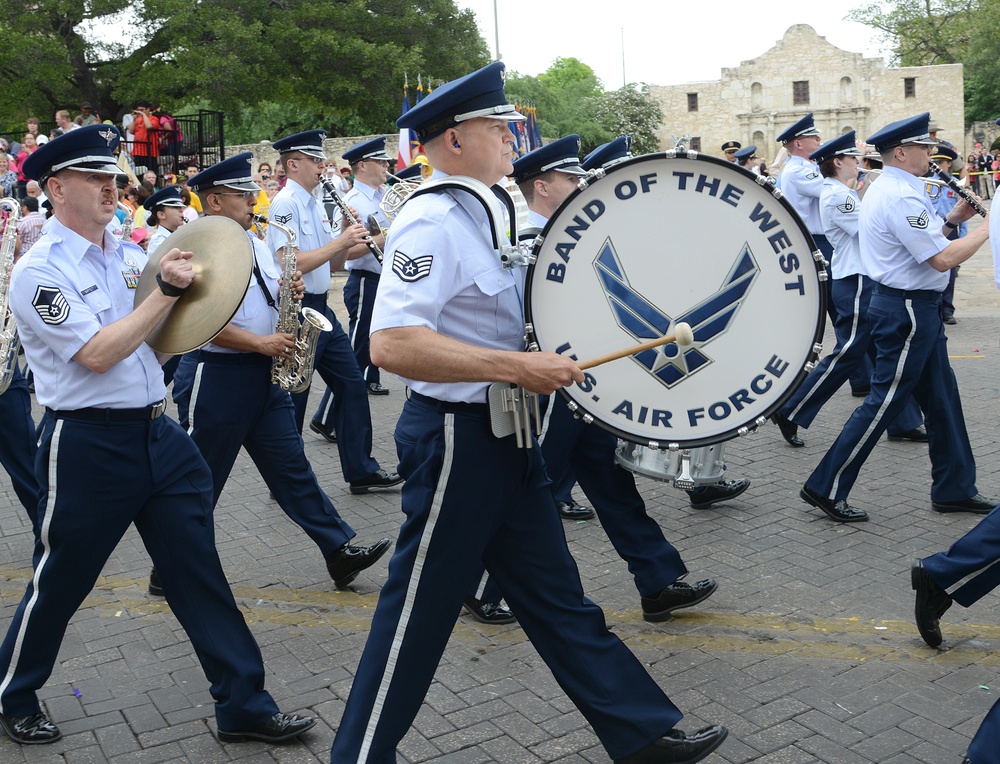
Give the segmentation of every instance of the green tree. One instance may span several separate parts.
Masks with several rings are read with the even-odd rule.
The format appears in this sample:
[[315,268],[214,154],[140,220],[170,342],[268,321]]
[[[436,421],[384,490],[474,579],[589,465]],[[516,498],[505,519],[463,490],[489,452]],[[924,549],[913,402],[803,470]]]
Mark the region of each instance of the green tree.
[[423,74],[448,81],[485,63],[489,55],[471,11],[460,11],[451,0],[140,0],[119,11],[120,3],[104,0],[30,0],[28,5],[0,19],[0,74],[6,83],[0,94],[0,112],[17,122],[33,111],[43,116],[89,99],[104,113],[116,117],[123,106],[140,97],[162,103],[169,109],[196,100],[234,114],[268,103],[283,105],[335,133],[389,132],[399,114],[404,74]]
[[655,133],[663,124],[663,114],[659,103],[650,96],[648,84],[641,83],[628,85],[617,90],[604,93],[588,103],[593,120],[602,126],[613,137],[624,135],[632,135],[631,153],[637,155],[660,151],[659,140]]
[[557,58],[547,70],[538,76],[526,76],[515,73],[508,74],[506,90],[512,99],[534,102],[537,108],[539,127],[545,138],[555,138],[574,133],[581,135],[582,146],[595,146],[610,139],[605,129],[594,121],[587,104],[589,100],[603,93],[603,85],[589,66],[574,58]]

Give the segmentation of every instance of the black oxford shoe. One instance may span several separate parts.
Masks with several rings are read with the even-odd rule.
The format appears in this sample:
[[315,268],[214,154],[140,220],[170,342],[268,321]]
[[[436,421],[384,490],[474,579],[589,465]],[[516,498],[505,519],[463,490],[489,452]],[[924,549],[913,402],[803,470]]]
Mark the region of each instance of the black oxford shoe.
[[672,730],[661,738],[637,752],[624,758],[615,760],[615,764],[693,764],[702,760],[719,747],[728,735],[728,731],[724,726],[712,725],[689,735],[678,729]]
[[51,743],[61,739],[62,735],[59,729],[41,711],[27,716],[16,717],[0,714],[0,726],[11,739],[18,743],[27,745]]
[[337,588],[342,589],[348,586],[357,576],[360,572],[374,564],[384,555],[391,545],[391,539],[384,537],[369,547],[360,547],[347,544],[326,559],[327,569]]
[[940,628],[940,618],[950,607],[953,601],[951,597],[934,581],[924,568],[921,561],[917,560],[911,568],[911,586],[916,593],[915,602],[915,619],[918,630],[924,641],[932,648],[936,648],[941,645],[943,638]]
[[237,731],[224,731],[219,729],[217,735],[220,742],[229,743],[246,742],[250,740],[257,740],[272,743],[282,742],[296,737],[315,726],[316,721],[313,717],[278,712],[266,721]]
[[724,480],[714,484],[686,491],[691,507],[698,509],[710,508],[713,504],[733,499],[747,490],[750,485],[749,479],[737,479],[733,480]]
[[910,441],[909,442],[925,443],[929,442],[929,437],[924,426],[922,425],[907,431],[896,434],[890,434],[887,436],[889,441],[898,442]]
[[833,520],[844,523],[869,521],[869,517],[863,510],[852,507],[847,503],[846,499],[834,501],[820,495],[808,487],[804,485],[800,491],[800,497],[807,503],[822,510]]
[[372,382],[366,384],[368,394],[374,396],[385,396],[390,394],[389,389],[376,382]]
[[335,429],[327,426],[318,421],[312,420],[309,426],[311,431],[318,434],[330,443],[337,443],[337,435]]
[[794,447],[803,447],[806,443],[797,435],[798,425],[794,423],[778,412],[771,415],[771,419],[777,426],[782,436],[788,444]]
[[557,502],[557,507],[561,518],[565,520],[574,521],[581,521],[590,519],[594,517],[595,512],[592,508],[581,505],[575,501],[571,500],[570,502]]
[[154,567],[150,573],[148,585],[148,593],[153,596],[163,597],[164,593],[158,573]]
[[388,472],[384,469],[380,469],[363,479],[350,483],[350,492],[353,494],[362,494],[367,493],[373,489],[391,488],[404,482],[402,477],[397,472]]
[[870,392],[870,387],[867,388],[852,389],[851,396],[857,398],[863,398],[867,397]]
[[717,587],[716,581],[712,579],[706,579],[692,584],[679,581],[674,583],[667,587],[655,598],[641,597],[641,604],[644,620],[651,622],[658,622],[668,620],[672,611],[693,606],[703,601],[716,591]]
[[513,623],[516,619],[512,612],[503,603],[495,603],[483,602],[471,596],[464,599],[464,606],[475,620],[485,624],[498,625]]
[[981,494],[976,495],[964,500],[953,502],[932,502],[933,509],[940,513],[963,512],[970,512],[976,514],[987,514],[992,511],[998,502],[992,499],[985,497]]

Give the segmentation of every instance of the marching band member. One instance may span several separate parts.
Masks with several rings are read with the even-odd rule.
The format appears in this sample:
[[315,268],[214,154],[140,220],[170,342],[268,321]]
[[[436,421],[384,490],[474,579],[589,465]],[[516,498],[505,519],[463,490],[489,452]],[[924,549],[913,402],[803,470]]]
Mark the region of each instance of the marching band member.
[[946,234],[976,213],[964,200],[953,209],[942,225],[926,194],[921,176],[925,174],[934,142],[928,138],[928,113],[887,125],[867,140],[881,155],[885,168],[882,176],[867,192],[859,223],[862,268],[874,283],[868,316],[877,354],[870,392],[802,488],[801,498],[841,523],[868,520],[865,511],[849,506],[847,498],[865,460],[890,422],[897,417],[912,393],[924,413],[932,468],[931,506],[938,512],[988,513],[997,503],[980,495],[975,485],[976,468],[967,433],[956,379],[948,361],[947,341],[940,315],[940,298],[949,278],[946,271],[970,258],[988,238],[988,225],[983,224],[967,237],[949,243]]
[[37,532],[37,512],[39,491],[34,469],[34,461],[36,449],[35,427],[32,419],[29,387],[20,370],[15,366],[10,384],[0,396],[0,424],[4,433],[0,440],[0,463],[9,475],[14,491],[27,513],[33,528]]
[[[720,745],[728,731],[715,725],[688,736],[674,728],[682,716],[622,642],[608,631],[601,610],[586,599],[557,514],[537,443],[518,449],[514,436],[493,437],[485,396],[489,382],[505,380],[544,394],[584,378],[571,360],[554,353],[524,353],[520,274],[503,268],[487,232],[487,211],[473,195],[456,189],[410,198],[393,222],[372,323],[372,361],[405,379],[411,390],[394,433],[405,483],[402,490],[404,521],[330,758],[334,764],[394,762],[396,746],[414,721],[466,595],[484,565],[501,586],[523,629],[566,692],[594,727],[605,748],[618,764],[699,761]],[[396,123],[416,131],[438,176],[466,175],[490,187],[512,171],[513,138],[507,120],[523,119],[505,99],[502,62],[497,62],[437,89]]]
[[[949,326],[957,324],[955,317],[954,295],[955,285],[960,266],[950,269],[948,285],[942,294],[942,321]],[[949,187],[940,187],[940,192],[933,200],[934,207],[942,218],[946,218],[949,213],[957,203],[959,198],[957,193]],[[942,144],[938,144],[931,159],[947,172],[951,172],[954,161],[958,159],[958,154],[952,147]],[[952,240],[963,237],[968,233],[968,225],[964,221],[958,228],[950,233],[948,238]]]
[[220,741],[255,739],[274,742],[296,737],[316,724],[313,718],[281,713],[265,689],[263,659],[229,588],[216,550],[213,525],[204,521],[213,497],[210,471],[193,442],[164,412],[165,388],[158,358],[144,342],[196,276],[186,253],[173,248],[160,260],[159,288],[133,309],[133,296],[145,256],[139,248],[116,240],[106,229],[117,208],[115,149],[121,136],[112,125],[85,126],[48,142],[25,162],[24,173],[43,184],[55,215],[47,232],[14,268],[10,302],[35,379],[37,401],[47,409],[40,426],[36,476],[41,488],[33,574],[0,649],[0,728],[21,744],[51,743],[62,734],[40,709],[37,692],[51,674],[67,624],[94,585],[113,549],[133,523],[161,574],[171,609],[189,636],[211,686]]
[[[337,238],[332,238],[330,222],[313,193],[323,176],[325,155],[322,147],[325,131],[313,130],[279,139],[272,144],[280,154],[279,165],[285,169],[287,179],[285,187],[272,199],[269,217],[296,232],[297,261],[306,285],[303,306],[314,309],[326,316],[333,325],[332,331],[319,333],[314,369],[333,390],[334,421],[343,475],[353,493],[358,494],[399,485],[402,481],[398,474],[384,470],[372,456],[372,424],[366,387],[349,340],[326,301],[332,271],[341,268],[353,249],[360,255],[369,234],[362,224],[349,227]],[[277,260],[284,245],[285,235],[272,226],[267,231],[267,243]],[[301,432],[309,389],[291,396],[295,407],[297,429]]]
[[[862,204],[852,185],[857,178],[861,153],[857,148],[853,130],[822,145],[810,158],[818,165],[824,180],[820,201],[820,215],[827,238],[835,252],[831,265],[832,280],[831,297],[836,302],[834,328],[836,339],[834,350],[820,361],[781,409],[772,416],[786,441],[797,448],[805,445],[797,432],[799,426],[808,428],[822,407],[859,368],[867,368],[870,347],[872,343],[868,312],[873,282],[865,275],[861,259],[858,228]],[[919,408],[911,396],[904,408],[888,427],[889,440],[928,441]]]
[[147,246],[148,253],[154,253],[161,243],[172,233],[178,229],[186,222],[183,214],[186,206],[182,198],[182,191],[180,186],[172,185],[159,190],[150,195],[142,205],[148,212],[147,221],[151,221],[156,227]]
[[[576,477],[616,550],[627,563],[640,595],[644,620],[666,621],[674,610],[693,606],[707,599],[718,587],[712,578],[689,584],[681,580],[689,573],[677,550],[666,540],[658,523],[647,513],[645,504],[637,488],[633,473],[618,466],[615,460],[617,440],[613,434],[573,416],[562,396],[552,394],[547,401],[551,411],[545,415],[546,428],[539,438],[547,473],[557,486],[565,473]],[[529,205],[529,224],[543,227],[563,202],[576,189],[580,178],[588,172],[578,164],[579,135],[570,135],[539,148],[514,161],[513,176]]]
[[290,395],[271,381],[272,358],[293,358],[296,336],[274,330],[278,317],[279,275],[268,247],[251,231],[253,210],[259,188],[251,179],[252,153],[246,152],[222,161],[193,177],[188,184],[199,193],[206,216],[225,216],[242,226],[253,250],[254,277],[243,303],[230,324],[191,361],[197,364],[189,406],[189,433],[211,468],[214,487],[213,505],[217,503],[241,448],[245,448],[281,509],[317,543],[336,588],[345,588],[360,572],[372,565],[388,551],[391,541],[386,537],[367,548],[349,544],[355,533],[322,490],[305,455],[302,440],[295,426],[294,411]]
[[734,164],[738,162],[736,152],[742,148],[742,144],[739,141],[731,140],[724,143],[721,148],[725,160]]

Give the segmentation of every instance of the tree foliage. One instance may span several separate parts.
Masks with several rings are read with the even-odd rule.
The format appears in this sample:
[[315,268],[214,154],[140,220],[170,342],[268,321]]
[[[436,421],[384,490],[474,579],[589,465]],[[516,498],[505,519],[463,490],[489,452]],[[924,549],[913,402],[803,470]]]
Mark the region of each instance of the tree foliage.
[[259,107],[278,117],[283,110],[301,120],[311,118],[336,134],[360,134],[391,131],[400,109],[404,74],[450,80],[488,62],[488,52],[471,11],[460,11],[452,0],[137,0],[122,11],[120,3],[109,0],[31,0],[0,20],[0,31],[6,44],[0,47],[0,74],[6,83],[0,94],[0,112],[13,122],[35,112],[44,118],[58,108],[73,108],[82,100],[90,100],[104,116],[116,117],[124,106],[141,97],[174,109],[182,103],[199,102],[234,114]]
[[650,96],[648,85],[640,83],[626,86],[614,91],[606,92],[594,100],[592,112],[593,118],[615,137],[622,135],[632,135],[631,151],[635,156],[660,151],[659,140],[655,133],[662,125],[664,116],[660,104]]
[[877,3],[854,10],[848,16],[851,20],[868,25],[880,31],[893,50],[892,63],[907,66],[964,63],[966,121],[970,122],[995,118],[1000,112],[1000,61],[997,56],[1000,33],[997,28],[997,13],[1000,9],[1000,0],[895,0],[890,3]]

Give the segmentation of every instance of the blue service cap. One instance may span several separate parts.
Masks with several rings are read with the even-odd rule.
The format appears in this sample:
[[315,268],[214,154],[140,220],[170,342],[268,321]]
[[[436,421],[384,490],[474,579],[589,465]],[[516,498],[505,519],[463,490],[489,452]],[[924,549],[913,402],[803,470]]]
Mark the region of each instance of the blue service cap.
[[113,152],[120,142],[120,132],[112,125],[96,124],[74,129],[48,141],[30,154],[23,164],[22,171],[27,178],[41,182],[50,176],[64,169],[71,169],[87,172],[114,175],[119,175],[122,171],[117,165]]
[[857,148],[856,143],[856,132],[852,130],[828,141],[822,145],[814,152],[809,156],[810,160],[820,163],[835,156],[864,156]]
[[580,143],[580,136],[576,134],[571,134],[554,141],[530,152],[514,161],[512,177],[516,183],[521,183],[551,170],[555,170],[575,175],[583,176],[587,173],[580,165],[579,155]]
[[282,155],[297,152],[313,157],[322,159],[326,158],[323,148],[323,142],[327,135],[326,131],[319,129],[293,134],[273,142],[272,147]]
[[944,159],[954,161],[958,159],[958,153],[952,146],[944,144],[936,144],[931,160],[940,160]]
[[620,160],[631,157],[629,150],[631,143],[631,136],[622,136],[608,143],[599,146],[586,156],[582,163],[582,167],[588,171],[603,167]]
[[749,145],[734,152],[736,159],[748,159],[754,156],[757,149],[756,145]]
[[343,160],[351,164],[364,160],[391,161],[392,158],[387,155],[385,151],[385,146],[386,138],[383,136],[358,143],[350,147],[342,156]]
[[730,140],[721,145],[721,150],[725,153],[735,152],[743,146],[740,142],[734,140]]
[[414,163],[399,171],[390,176],[397,182],[402,181],[408,181],[410,182],[422,180],[422,165],[419,163]]
[[782,143],[787,143],[799,137],[818,136],[822,133],[814,124],[814,114],[811,112],[789,127],[777,137],[776,141]]
[[399,128],[413,129],[420,141],[427,141],[441,134],[450,127],[467,120],[480,117],[498,119],[506,121],[522,121],[526,118],[515,110],[514,105],[508,103],[504,89],[505,75],[505,65],[500,60],[463,77],[439,87],[400,117],[396,123]]
[[232,157],[226,159],[202,171],[188,181],[189,188],[201,192],[209,192],[216,187],[225,187],[241,191],[260,191],[259,185],[253,181],[252,174],[253,156],[251,152],[243,152]]
[[929,133],[929,111],[919,115],[894,122],[884,127],[868,138],[866,142],[874,146],[879,153],[903,144],[937,145],[938,141],[931,139]]
[[181,187],[178,185],[171,185],[159,190],[152,194],[144,201],[142,206],[149,212],[155,207],[160,206],[186,207],[183,201]]

